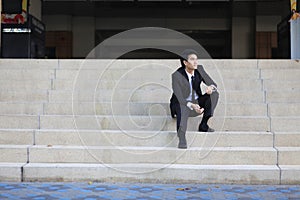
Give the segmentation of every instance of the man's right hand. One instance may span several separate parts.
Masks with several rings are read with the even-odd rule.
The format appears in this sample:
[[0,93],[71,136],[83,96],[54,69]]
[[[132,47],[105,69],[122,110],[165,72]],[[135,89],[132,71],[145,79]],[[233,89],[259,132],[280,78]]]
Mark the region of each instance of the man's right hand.
[[191,106],[193,109],[194,110],[198,113],[201,114],[204,110],[204,108],[202,108],[197,104],[192,104]]

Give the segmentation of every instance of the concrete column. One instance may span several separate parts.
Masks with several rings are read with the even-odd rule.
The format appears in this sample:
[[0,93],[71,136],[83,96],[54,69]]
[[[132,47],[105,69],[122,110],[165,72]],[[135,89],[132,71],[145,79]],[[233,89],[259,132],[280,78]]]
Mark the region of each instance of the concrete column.
[[254,58],[255,56],[255,22],[253,18],[243,17],[233,17],[232,22],[232,58],[246,59],[247,58]]
[[42,1],[40,0],[30,0],[29,3],[29,14],[30,14],[40,20],[41,20],[42,12]]
[[77,58],[81,58],[86,57],[93,48],[94,48],[95,44],[95,18],[93,17],[73,17],[72,20],[73,41],[73,57]]
[[299,18],[295,20],[291,20],[290,24],[291,30],[291,59],[300,59],[300,18]]
[[[1,42],[2,32],[1,21],[0,23],[0,57],[1,55],[1,45],[2,47]],[[0,0],[0,13],[2,13],[2,0]]]

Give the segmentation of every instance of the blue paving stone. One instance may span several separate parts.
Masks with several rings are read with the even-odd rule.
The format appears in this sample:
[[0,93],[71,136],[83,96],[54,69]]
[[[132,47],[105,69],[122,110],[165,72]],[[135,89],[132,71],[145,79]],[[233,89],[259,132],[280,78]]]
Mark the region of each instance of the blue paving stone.
[[176,199],[184,199],[184,200],[188,198],[181,196],[177,196]]
[[[172,200],[177,199],[198,199],[208,200],[212,199],[249,200],[273,199],[284,200],[300,200],[300,187],[297,185],[284,186],[286,185],[275,186],[255,185],[256,186],[246,185],[223,185],[189,184],[125,184],[95,183],[91,185],[84,183],[0,183],[0,199],[31,199],[55,199],[64,200],[73,199],[77,200],[82,199],[107,199],[122,200],[126,199],[130,200],[145,199],[149,200],[160,199]],[[181,191],[175,190],[179,188],[185,188],[186,190]]]

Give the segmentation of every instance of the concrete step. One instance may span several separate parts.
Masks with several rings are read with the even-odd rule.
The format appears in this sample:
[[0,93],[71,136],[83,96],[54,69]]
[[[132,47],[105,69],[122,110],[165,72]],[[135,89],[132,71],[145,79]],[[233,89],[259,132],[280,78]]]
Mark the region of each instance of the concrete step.
[[[53,145],[76,146],[129,146],[170,147],[177,147],[178,143],[177,133],[174,131],[163,131],[159,132],[151,131],[128,131],[124,132],[120,131],[91,131],[83,130],[79,131],[65,130],[35,130],[35,145]],[[187,142],[190,147],[264,147],[273,147],[273,134],[266,132],[216,132],[207,134],[203,132],[187,132]]]
[[286,116],[295,117],[300,116],[300,103],[298,102],[296,103],[272,103],[268,104],[268,112],[269,116]]
[[[82,81],[95,80],[121,80],[125,79],[134,80],[146,80],[150,81],[167,80],[171,80],[171,75],[176,69],[171,68],[168,66],[164,66],[158,65],[155,67],[149,68],[148,64],[143,66],[130,69],[99,68],[91,70],[91,69],[72,70],[68,69],[64,69],[56,70],[55,78],[57,79]],[[249,69],[245,68],[241,69],[215,69],[205,68],[205,71],[214,79],[242,79],[259,79],[260,77],[259,69]]]
[[[81,69],[79,68],[88,69],[96,69],[100,67],[107,67],[112,66],[122,68],[131,68],[135,66],[144,65],[148,65],[152,64],[154,65],[161,64],[169,66],[175,69],[180,65],[179,59],[141,59],[137,60],[131,59],[119,59],[115,60],[107,59],[62,59],[56,60],[58,59],[0,59],[0,69],[34,69],[38,68],[43,69]],[[277,59],[279,60],[259,59],[243,59],[242,61],[239,59],[230,59],[226,60],[218,59],[200,59],[198,63],[208,67],[228,68],[232,69],[236,68],[240,69],[243,68],[276,69],[284,67],[285,69],[294,68],[299,68],[300,63],[295,60],[285,59],[287,60]]]
[[155,69],[158,65],[170,68],[174,70],[175,70],[180,66],[180,62],[179,59],[60,59],[59,62],[59,69],[68,70],[72,69],[73,70],[82,70],[89,69],[87,70],[112,69],[110,68],[117,69],[131,69],[139,67],[147,66],[147,68],[151,68],[155,67]]
[[25,80],[50,80],[54,78],[55,78],[55,70],[51,70],[35,69],[0,69],[0,80],[20,80],[18,81]]
[[255,59],[243,59],[243,62],[242,62],[238,59],[200,59],[198,63],[202,65],[206,68],[213,69],[217,68],[218,70],[227,69],[235,70],[236,69],[255,69],[259,68],[257,66],[258,61]]
[[[104,116],[73,116],[65,115],[67,116],[57,115],[41,115],[40,118],[40,129],[67,129],[90,130],[126,130],[149,131],[159,131],[168,130],[174,131],[176,128],[176,119],[173,119],[168,116],[163,117],[163,116]],[[226,131],[270,131],[270,121],[268,117],[255,116],[253,117],[234,116],[230,117],[216,117],[211,119],[209,123],[214,128],[217,130]],[[189,118],[188,123],[188,130],[193,131],[197,131],[201,118],[196,116],[195,118]]]
[[300,116],[290,117],[286,116],[288,117],[271,117],[271,128],[272,132],[292,132],[299,131],[300,129]]
[[206,184],[210,183],[247,184],[280,184],[279,177],[280,172],[277,166],[273,165],[187,165],[173,164],[169,165],[157,164],[110,164],[109,166],[100,164],[79,164],[49,163],[28,163],[24,168],[24,181],[28,182],[31,181],[73,181],[82,182],[91,181],[98,182],[139,182],[168,183],[199,183]]
[[295,91],[293,90],[299,91],[300,89],[300,80],[296,80],[286,81],[279,80],[265,79],[266,80],[262,80],[263,84],[263,89],[267,91],[292,91],[290,90]]
[[266,59],[258,59],[257,62],[258,68],[261,69],[299,69],[300,67],[300,62],[296,60],[286,59],[278,59],[274,60]]
[[274,141],[274,146],[277,147],[299,147],[300,145],[300,132],[275,132],[274,135],[275,136]]
[[[109,68],[118,69],[131,69],[143,66],[147,66],[147,68],[151,68],[159,66],[168,67],[175,70],[181,65],[179,59],[120,59],[112,60],[106,59],[80,60],[76,59],[77,60],[67,59],[69,60],[63,59],[59,61],[59,69],[76,69],[74,70],[83,69],[95,69],[104,68],[111,69]],[[198,63],[202,65],[206,68],[228,69],[257,69],[257,65],[258,61],[254,59],[243,59],[243,63],[238,59],[223,60],[219,59],[200,59]]]
[[28,152],[29,145],[0,145],[0,154],[1,156],[0,163],[21,163],[26,163],[28,160],[28,156],[27,152]]
[[[130,90],[103,90],[99,91],[89,90],[82,91],[58,90],[49,90],[49,102],[70,102],[74,101],[85,102],[116,102],[125,101],[134,102],[165,103],[169,102],[172,92],[172,90],[168,88],[164,88],[150,89],[142,88],[144,89]],[[238,91],[220,91],[220,97],[219,101],[222,103],[263,103],[265,98],[264,92],[260,91]],[[272,101],[272,97],[268,97],[271,99],[268,101]]]
[[[124,89],[134,89],[143,86],[147,85],[147,86],[152,84],[157,87],[159,85],[163,87],[172,88],[171,83],[171,79],[165,80],[157,80],[154,82],[148,82],[150,81],[145,79],[143,80],[130,80],[126,79],[118,80],[99,80],[77,81],[61,79],[54,79],[53,82],[53,89],[56,90],[100,90],[113,89],[117,90]],[[218,85],[218,89],[223,90],[262,90],[262,80],[258,79],[225,79],[219,80],[215,80]]]
[[261,78],[264,79],[278,80],[285,81],[299,80],[300,74],[300,70],[299,68],[291,69],[287,69],[281,68],[279,69],[262,69],[261,72]]
[[281,184],[292,184],[299,185],[300,183],[299,179],[300,175],[300,165],[280,165],[281,173]]
[[18,102],[47,102],[48,100],[48,91],[46,90],[26,91],[24,89],[23,91],[19,90],[12,90],[10,91],[0,90],[0,102],[11,102],[9,103]]
[[0,69],[10,69],[29,70],[33,69],[46,70],[56,69],[58,68],[59,60],[57,59],[2,59],[4,58],[0,59]]
[[0,90],[5,90],[9,91],[10,90],[20,90],[20,91],[24,90],[28,91],[41,90],[47,90],[52,89],[52,86],[51,79],[41,80],[25,80],[19,79],[21,80],[0,80]]
[[18,129],[1,129],[0,132],[0,136],[1,140],[0,141],[0,145],[33,145],[34,143],[34,130]]
[[51,147],[35,145],[29,148],[29,163],[96,163],[115,164],[138,163],[180,164],[218,165],[275,165],[277,162],[277,151],[272,147],[221,147],[205,148],[191,147],[186,150],[181,150],[176,147],[115,147],[67,146],[51,146]]
[[39,116],[33,115],[0,115],[0,129],[17,129],[15,128],[22,129],[38,129],[39,127]]
[[278,91],[278,90],[276,91],[267,91],[266,94],[266,102],[269,103],[299,103],[300,95],[300,90]]
[[0,181],[3,182],[21,182],[22,180],[22,167],[27,163],[0,163]]
[[[130,69],[146,65],[150,68],[159,65],[167,66],[175,70],[181,65],[179,59],[137,59],[139,60],[133,59],[120,59],[114,60],[104,59],[82,60],[63,59],[59,61],[59,69],[94,69],[103,68],[126,69]],[[200,59],[198,63],[208,68],[216,68],[221,69],[226,68],[235,69],[235,68],[239,69],[243,68],[250,69],[248,68],[256,69],[258,61],[254,59],[243,59],[243,63],[238,59],[230,59],[226,60],[216,59]]]
[[[111,67],[125,69],[131,69],[138,66],[148,65],[148,67],[152,65],[152,66],[163,65],[173,68],[174,70],[180,66],[179,59],[141,59],[137,60],[133,59],[119,59],[115,60],[109,59],[59,59],[61,60],[53,59],[46,60],[44,59],[1,59],[0,64],[0,69],[37,69],[35,68],[45,69],[95,69]],[[257,68],[258,60],[252,59],[243,59],[243,63],[238,59],[223,60],[217,59],[202,59],[198,62],[206,67],[229,68],[253,68],[253,69]],[[266,64],[261,65],[265,67],[268,63],[266,59]],[[280,62],[278,66],[282,66]]]
[[[118,102],[88,103],[84,103],[74,102],[73,105],[70,103],[44,103],[44,115],[73,115],[71,114],[79,115],[110,115],[114,114],[121,115],[164,115],[167,113],[169,116],[170,112],[169,103],[136,103]],[[223,104],[219,103],[214,114],[216,116],[267,116],[267,104],[260,103],[238,104]],[[8,113],[12,110],[5,111],[4,109],[3,113]],[[226,113],[224,112],[226,108]]]
[[33,103],[28,102],[26,103],[16,103],[4,102],[0,102],[0,114],[5,115],[17,115],[15,114],[24,115],[36,115],[43,114],[43,103],[37,103],[39,102]]
[[300,165],[300,148],[299,146],[297,147],[277,147],[278,153],[278,164],[281,165]]
[[[30,98],[35,98],[28,95],[22,98],[27,101],[6,101],[0,102],[0,114],[5,115],[37,115],[41,114],[52,115],[69,115],[73,114],[80,115],[91,115],[95,114],[100,115],[110,115],[113,113],[119,115],[163,115],[170,113],[169,104],[169,98],[164,100],[162,103],[156,102],[151,103],[149,102],[138,101],[134,102],[134,101],[128,103],[120,101],[110,102],[109,101],[92,103],[92,101],[86,102],[80,102],[76,98],[72,103],[72,93],[67,101],[63,101],[63,96],[67,96],[69,95],[62,93],[50,92],[52,103],[47,103],[42,101],[30,102]],[[232,101],[229,101],[229,96],[228,94],[227,104],[222,103],[222,98],[216,109],[215,116],[224,116],[226,108],[226,116],[265,116],[267,113],[267,104],[246,102],[242,104]],[[284,113],[284,108],[277,108],[278,104],[271,104],[270,107],[269,113],[274,116],[281,115]],[[294,108],[298,108],[298,104],[292,104],[287,106],[293,115],[298,115],[298,110],[294,110]],[[242,96],[241,93],[237,93],[235,101],[246,101],[246,97],[241,97],[244,99],[237,99],[237,95]],[[91,98],[82,96],[82,100],[91,100]],[[21,96],[23,94],[19,94],[16,96],[10,96],[16,100],[17,100],[17,96]],[[235,98],[233,92],[232,99]],[[60,93],[62,96],[56,96]],[[46,93],[44,98],[46,99]],[[259,101],[258,97],[256,100]]]

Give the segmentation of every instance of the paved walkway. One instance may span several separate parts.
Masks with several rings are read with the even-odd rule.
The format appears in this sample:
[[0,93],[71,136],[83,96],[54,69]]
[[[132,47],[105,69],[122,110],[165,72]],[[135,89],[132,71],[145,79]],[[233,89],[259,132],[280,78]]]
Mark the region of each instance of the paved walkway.
[[272,186],[258,185],[214,185],[192,184],[130,184],[120,183],[116,184],[108,183],[0,183],[0,199],[32,199],[36,200],[53,199],[59,199],[63,200],[72,199],[84,199],[88,200],[99,199],[107,200],[105,199],[136,200],[145,200],[168,199],[172,200],[181,199],[197,200],[204,199],[202,200],[214,199],[221,200],[225,199],[234,200],[257,200],[261,199],[272,200],[300,200],[300,185],[291,185],[287,186],[283,185]]

